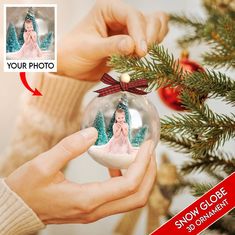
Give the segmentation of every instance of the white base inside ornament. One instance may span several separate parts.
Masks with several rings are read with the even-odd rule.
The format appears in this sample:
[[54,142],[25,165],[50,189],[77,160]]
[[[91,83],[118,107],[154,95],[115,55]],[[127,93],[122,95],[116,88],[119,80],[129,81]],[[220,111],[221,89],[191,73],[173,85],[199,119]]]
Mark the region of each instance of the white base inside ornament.
[[134,147],[134,153],[130,154],[126,153],[127,154],[118,154],[107,152],[105,149],[106,145],[101,145],[103,146],[93,146],[89,148],[88,152],[91,157],[96,161],[101,164],[109,168],[114,169],[127,169],[130,165],[130,164],[134,162],[137,153],[139,148],[138,147]]
[[42,55],[40,57],[24,58],[19,58],[18,55],[18,51],[16,52],[10,52],[6,53],[6,59],[9,60],[53,60],[54,58],[54,52],[50,51],[42,51]]

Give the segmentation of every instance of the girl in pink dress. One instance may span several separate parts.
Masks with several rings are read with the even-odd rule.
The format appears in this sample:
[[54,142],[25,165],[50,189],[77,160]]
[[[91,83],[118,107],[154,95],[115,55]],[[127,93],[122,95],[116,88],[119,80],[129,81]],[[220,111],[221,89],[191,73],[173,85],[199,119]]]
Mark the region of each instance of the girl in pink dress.
[[115,113],[115,118],[116,122],[113,125],[113,136],[110,140],[108,144],[108,152],[116,154],[131,154],[133,148],[129,140],[128,133],[129,126],[128,125],[125,121],[125,114],[124,110],[120,109],[117,109]]
[[31,20],[27,19],[24,24],[25,30],[25,31],[23,35],[24,39],[24,44],[16,55],[17,59],[35,59],[42,56],[42,52],[38,45],[37,40],[37,34],[34,30],[33,26],[33,22]]

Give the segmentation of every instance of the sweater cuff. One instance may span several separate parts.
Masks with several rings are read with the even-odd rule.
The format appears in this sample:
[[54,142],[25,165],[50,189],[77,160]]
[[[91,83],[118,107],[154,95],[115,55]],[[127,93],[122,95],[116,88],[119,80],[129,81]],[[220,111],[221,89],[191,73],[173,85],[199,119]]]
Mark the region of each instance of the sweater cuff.
[[4,179],[0,179],[0,234],[9,235],[15,234],[13,235],[27,234],[32,233],[44,228],[45,226],[37,216],[16,193],[11,190],[5,182]]
[[77,113],[82,101],[83,97],[87,92],[87,91],[97,84],[92,82],[77,80],[65,77],[50,73],[36,73],[34,80],[36,88],[41,92],[43,96],[39,97],[33,96],[28,100],[29,104],[33,106],[37,109],[45,113],[45,114],[58,120],[68,121]]

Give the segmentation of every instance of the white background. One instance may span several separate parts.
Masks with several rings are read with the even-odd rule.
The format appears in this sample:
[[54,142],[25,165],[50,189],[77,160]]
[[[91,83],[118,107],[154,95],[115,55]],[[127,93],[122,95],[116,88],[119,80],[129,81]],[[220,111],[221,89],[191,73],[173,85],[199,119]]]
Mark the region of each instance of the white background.
[[[0,119],[0,150],[4,150],[10,140],[11,134],[18,111],[18,105],[20,96],[24,88],[20,82],[18,73],[3,73],[3,58],[0,58],[0,110],[1,114]],[[31,1],[31,3],[58,3],[58,35],[59,37],[71,29],[87,12],[94,2],[91,0],[59,0],[55,1]],[[113,228],[121,215],[117,215],[106,218],[94,223],[86,225],[58,225],[48,226],[40,235],[73,235],[77,234],[82,235],[94,234],[99,235],[111,235]],[[168,12],[182,12],[195,15],[204,16],[204,12],[201,7],[199,0],[139,0],[129,0],[128,2],[134,6],[145,12],[160,10]],[[108,177],[107,171],[87,156],[74,160],[69,166],[67,174],[69,178],[78,181],[83,182],[95,180],[101,180]],[[177,57],[181,53],[177,47],[175,41],[183,32],[171,26],[170,31],[163,44]],[[176,197],[172,207],[172,211],[176,211],[183,208],[194,200],[188,193],[180,196]],[[161,103],[156,93],[152,93],[149,97],[156,106],[161,117],[167,114],[171,114],[173,112]],[[162,152],[167,151],[172,161],[179,165],[183,162],[184,157],[169,150],[160,144],[157,150],[158,157]],[[146,215],[143,214],[136,230],[136,235],[141,235],[145,234],[145,223]],[[190,48],[191,58],[195,60],[200,61],[199,55],[205,47],[198,47]],[[3,3],[30,3],[30,1],[1,1],[1,17],[3,9]],[[213,108],[225,111],[229,111],[220,106],[216,103],[212,103]],[[89,93],[85,100],[85,104],[92,98]],[[0,27],[0,38],[2,41],[2,27]],[[2,56],[2,47],[1,45],[0,51]],[[229,150],[231,150],[231,145],[228,145]]]

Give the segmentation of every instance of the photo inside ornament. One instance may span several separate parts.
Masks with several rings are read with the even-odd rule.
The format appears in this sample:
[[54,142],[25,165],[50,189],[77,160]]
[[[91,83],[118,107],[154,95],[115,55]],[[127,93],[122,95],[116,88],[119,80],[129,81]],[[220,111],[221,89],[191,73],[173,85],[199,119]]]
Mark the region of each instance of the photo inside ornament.
[[144,141],[149,139],[153,140],[155,147],[159,141],[160,131],[160,123],[158,113],[154,106],[145,96],[132,94],[128,92],[119,92],[117,93],[101,97],[97,97],[92,100],[86,109],[83,117],[82,128],[92,127],[92,126],[96,128],[98,132],[98,137],[95,144],[89,148],[88,153],[94,160],[107,167],[115,169],[126,169],[134,161],[140,146]]

